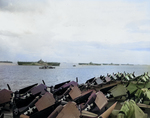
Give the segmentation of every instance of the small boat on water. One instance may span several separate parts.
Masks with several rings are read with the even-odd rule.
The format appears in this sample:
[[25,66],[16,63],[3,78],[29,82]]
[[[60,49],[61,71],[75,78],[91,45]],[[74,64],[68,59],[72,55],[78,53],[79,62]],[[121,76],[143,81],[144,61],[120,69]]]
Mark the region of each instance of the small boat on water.
[[39,69],[55,69],[55,67],[51,66],[41,66],[43,67],[39,67]]

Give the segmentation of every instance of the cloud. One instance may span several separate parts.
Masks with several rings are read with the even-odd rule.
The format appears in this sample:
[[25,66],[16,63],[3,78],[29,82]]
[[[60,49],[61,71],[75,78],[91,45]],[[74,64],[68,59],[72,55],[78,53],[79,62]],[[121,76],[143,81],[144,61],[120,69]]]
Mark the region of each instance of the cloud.
[[15,33],[14,33],[10,31],[0,31],[0,36],[5,36],[14,37],[18,37],[20,35]]
[[16,0],[1,0],[0,3],[0,10],[4,11],[15,12],[26,12],[31,11],[29,12],[34,11],[42,10],[42,6],[44,5],[46,7],[47,0],[41,0],[43,1],[37,0],[29,0],[23,1],[25,0],[18,0],[20,1]]
[[150,33],[150,20],[144,20],[140,21],[135,21],[130,23],[126,25],[126,27],[128,31],[128,32],[133,33]]
[[[0,45],[2,53],[3,59],[10,57],[12,58],[9,58],[16,61],[21,60],[36,61],[40,59],[54,61],[62,61],[77,62],[82,61],[91,62],[114,62],[118,63],[129,62],[139,63],[140,61],[136,60],[136,62],[133,61],[133,57],[137,57],[141,60],[145,60],[144,55],[149,54],[149,36],[150,38],[149,30],[150,32],[149,26],[150,22],[148,1],[144,0],[143,2],[139,1],[120,1],[116,0],[112,1],[110,0],[106,1],[100,0],[90,0],[86,1],[82,0],[81,1],[73,0],[56,0],[42,0],[44,1],[36,0],[30,0],[25,1],[21,0],[1,0],[0,3],[1,16],[0,23]],[[144,56],[142,57],[136,56],[139,54]],[[147,60],[144,62],[149,63]]]

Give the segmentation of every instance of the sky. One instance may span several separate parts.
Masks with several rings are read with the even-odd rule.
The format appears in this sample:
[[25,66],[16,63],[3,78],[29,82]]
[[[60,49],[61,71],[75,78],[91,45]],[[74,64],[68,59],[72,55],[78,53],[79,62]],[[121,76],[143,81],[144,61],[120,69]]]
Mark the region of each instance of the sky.
[[150,0],[0,0],[0,61],[10,61],[14,62],[21,61],[37,61],[41,59],[44,61],[55,62],[69,62],[78,63],[85,62],[102,63],[145,64],[150,64]]

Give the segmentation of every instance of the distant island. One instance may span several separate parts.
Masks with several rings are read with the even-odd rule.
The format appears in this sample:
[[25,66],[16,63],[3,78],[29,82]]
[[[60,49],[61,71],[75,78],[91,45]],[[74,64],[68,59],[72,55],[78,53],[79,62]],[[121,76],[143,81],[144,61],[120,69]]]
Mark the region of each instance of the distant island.
[[14,62],[8,61],[0,61],[0,63],[12,63]]
[[120,64],[108,63],[104,63],[101,65],[114,65],[119,66]]
[[11,61],[0,61],[0,65],[16,65]]
[[94,65],[98,66],[103,65],[116,65],[114,66],[124,65],[133,66],[135,64],[120,64],[108,63],[103,63],[99,64],[101,63],[95,63],[91,62],[89,63],[78,63],[78,65]]
[[59,66],[61,64],[58,62],[44,62],[41,58],[39,61],[35,62],[26,62],[18,61],[18,63],[17,61],[18,65],[26,65],[39,66],[47,65],[48,66]]
[[78,65],[93,65],[100,66],[102,64],[95,63],[89,62],[91,63],[78,63]]

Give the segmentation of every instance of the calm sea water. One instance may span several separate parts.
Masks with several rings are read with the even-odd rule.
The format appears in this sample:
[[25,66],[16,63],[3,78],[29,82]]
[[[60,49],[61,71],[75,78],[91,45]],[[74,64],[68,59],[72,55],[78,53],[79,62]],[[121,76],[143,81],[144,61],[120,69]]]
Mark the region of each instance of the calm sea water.
[[139,65],[131,66],[124,65],[120,66],[107,66],[109,65],[103,66],[105,65],[99,66],[81,66],[77,65],[76,67],[71,66],[74,64],[63,64],[59,66],[61,67],[57,67],[54,69],[39,69],[39,66],[27,66],[9,65],[0,65],[0,89],[7,88],[7,84],[9,84],[12,90],[14,91],[30,85],[33,84],[37,83],[41,84],[43,79],[48,86],[49,86],[57,84],[61,82],[69,80],[73,80],[76,81],[76,77],[78,77],[80,85],[81,83],[85,83],[88,79],[102,75],[106,76],[108,72],[110,74],[120,72],[132,73],[135,72],[136,77],[137,76],[143,74],[145,73],[143,72],[149,72],[150,74],[150,66],[143,66]]

